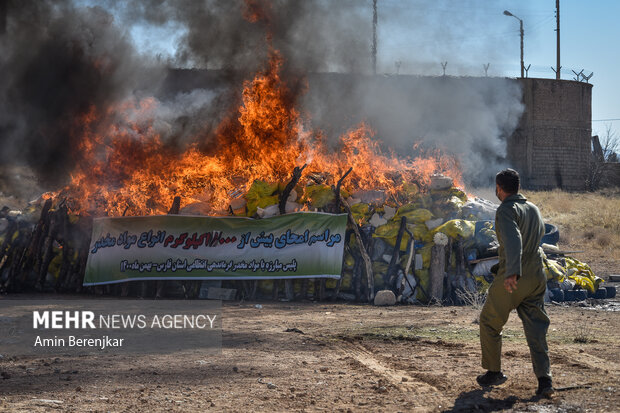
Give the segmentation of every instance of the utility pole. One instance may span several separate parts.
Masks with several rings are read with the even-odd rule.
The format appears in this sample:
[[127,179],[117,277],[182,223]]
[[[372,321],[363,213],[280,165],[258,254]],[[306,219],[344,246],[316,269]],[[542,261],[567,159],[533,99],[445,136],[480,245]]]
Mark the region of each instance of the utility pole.
[[557,48],[556,75],[556,80],[560,80],[561,76],[560,72],[561,68],[560,61],[560,0],[556,0],[556,21],[557,43]]
[[373,33],[372,54],[373,74],[376,75],[377,71],[377,24],[378,20],[377,11],[377,0],[373,0]]
[[521,78],[524,78],[524,37],[523,20],[519,19],[520,23],[520,54],[521,62],[520,60],[521,68]]

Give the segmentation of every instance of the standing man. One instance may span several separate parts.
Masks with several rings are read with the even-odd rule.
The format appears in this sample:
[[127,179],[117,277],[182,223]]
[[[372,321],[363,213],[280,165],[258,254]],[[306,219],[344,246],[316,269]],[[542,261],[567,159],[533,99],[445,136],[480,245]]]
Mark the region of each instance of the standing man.
[[545,231],[544,223],[538,208],[519,193],[520,179],[516,170],[506,169],[496,174],[496,195],[502,202],[496,212],[496,231],[499,244],[499,266],[494,280],[489,288],[488,295],[480,316],[480,336],[482,355],[482,367],[488,370],[485,374],[478,376],[476,381],[483,387],[500,384],[506,381],[506,377],[501,370],[501,336],[503,327],[508,319],[511,310],[516,309],[522,321],[525,334],[530,351],[534,372],[538,380],[537,395],[549,397],[553,392],[546,336],[550,321],[544,309],[544,296],[546,289],[546,278],[543,271],[543,253],[539,246]]

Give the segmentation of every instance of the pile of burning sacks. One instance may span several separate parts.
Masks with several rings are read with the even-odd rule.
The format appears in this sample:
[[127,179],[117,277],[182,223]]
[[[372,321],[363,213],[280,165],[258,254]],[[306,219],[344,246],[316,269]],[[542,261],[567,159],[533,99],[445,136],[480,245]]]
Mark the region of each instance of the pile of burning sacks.
[[[297,184],[294,189],[257,180],[247,190],[233,192],[228,214],[258,218],[266,218],[280,214],[280,198],[287,194],[284,213],[306,210],[339,213],[344,209],[350,216],[347,232],[342,276],[340,280],[322,280],[310,283],[306,280],[294,280],[293,289],[297,298],[327,298],[364,301],[374,296],[375,291],[392,289],[399,302],[408,303],[436,301],[448,304],[466,304],[483,297],[493,277],[492,266],[497,263],[497,242],[493,221],[497,204],[478,198],[471,199],[460,189],[454,186],[452,179],[443,175],[433,175],[422,192],[416,183],[404,184],[396,195],[379,190],[348,192],[344,189],[335,189],[325,174],[309,174],[306,185]],[[10,284],[41,289],[80,290],[88,250],[89,220],[70,214],[62,204],[55,207],[49,200],[32,204],[23,211],[0,210],[0,290],[13,290]],[[608,298],[615,295],[615,290],[599,288],[602,280],[594,275],[588,266],[574,259],[557,254],[557,247],[548,244],[545,268],[549,280],[548,299],[556,301],[583,299],[588,295],[601,299],[603,290]],[[279,286],[283,281],[266,280],[257,282],[258,292],[278,299]],[[181,209],[180,214],[197,215],[209,207],[192,203]],[[352,221],[356,222],[359,236],[355,236]],[[239,282],[228,281],[234,289]]]
[[[404,185],[397,198],[379,190],[358,191],[350,193],[343,189],[340,193],[348,206],[348,210],[359,227],[365,249],[371,259],[374,285],[373,292],[385,289],[393,290],[401,303],[438,301],[450,304],[466,304],[477,295],[484,295],[493,277],[493,265],[497,263],[498,244],[494,228],[494,215],[498,205],[480,198],[469,199],[465,192],[454,186],[452,178],[442,175],[433,175],[425,192],[420,191],[419,186],[413,183]],[[545,245],[550,257],[544,263],[549,282],[547,298],[557,301],[580,299],[583,295],[601,297],[599,285],[602,280],[594,274],[588,266],[572,258],[554,255],[558,247]],[[334,299],[361,300],[367,297],[368,281],[365,275],[364,261],[358,244],[359,240],[350,228],[347,232],[342,280],[325,280],[325,287]],[[246,193],[237,192],[230,204],[230,211],[233,215],[266,218],[280,214],[279,202],[284,186],[255,180]],[[297,185],[289,194],[286,201],[286,214],[306,209],[311,211],[341,212],[333,186],[327,184],[329,178],[311,173],[307,186]],[[313,297],[318,296],[318,284],[301,287],[302,281],[296,279],[293,290],[298,294],[302,289]],[[279,281],[266,280],[258,283],[259,290],[266,295],[270,295]],[[433,263],[439,266],[440,286],[433,286]],[[194,213],[195,207],[181,209],[181,213]],[[444,254],[443,259],[434,259],[433,254]]]

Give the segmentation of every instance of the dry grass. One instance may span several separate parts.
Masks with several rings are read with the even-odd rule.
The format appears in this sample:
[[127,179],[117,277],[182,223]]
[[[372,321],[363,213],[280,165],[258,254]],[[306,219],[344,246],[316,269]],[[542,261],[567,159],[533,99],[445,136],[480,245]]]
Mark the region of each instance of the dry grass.
[[[559,247],[564,250],[573,250],[584,251],[584,253],[574,254],[574,257],[589,264],[597,275],[604,277],[610,274],[620,274],[620,188],[603,190],[596,192],[573,193],[560,190],[542,191],[521,191],[525,196],[539,207],[546,222],[556,225],[560,232],[560,238]],[[494,192],[494,188],[470,188],[468,193],[499,203]]]
[[620,189],[606,190],[591,193],[572,193],[559,190],[545,191],[523,191],[524,195],[539,207],[546,222],[556,225],[560,231],[560,249],[583,250],[584,254],[574,255],[579,259],[592,265],[595,272],[599,272],[603,275],[620,272]]

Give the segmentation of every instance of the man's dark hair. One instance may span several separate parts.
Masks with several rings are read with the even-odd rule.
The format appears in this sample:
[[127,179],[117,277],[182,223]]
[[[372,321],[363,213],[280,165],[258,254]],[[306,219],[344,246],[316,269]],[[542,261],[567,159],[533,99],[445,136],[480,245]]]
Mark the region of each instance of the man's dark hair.
[[520,183],[520,178],[518,172],[512,169],[508,168],[497,173],[496,178],[496,182],[506,193],[511,194],[517,193],[519,191]]

